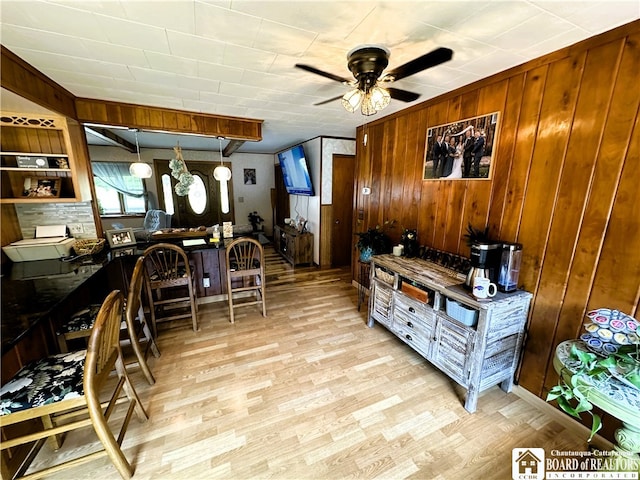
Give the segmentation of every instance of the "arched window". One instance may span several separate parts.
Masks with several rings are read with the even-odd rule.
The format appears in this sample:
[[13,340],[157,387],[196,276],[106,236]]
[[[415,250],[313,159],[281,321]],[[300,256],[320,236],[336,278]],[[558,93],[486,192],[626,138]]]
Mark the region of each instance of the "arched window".
[[194,213],[200,215],[205,211],[207,204],[207,192],[203,181],[200,175],[197,174],[193,176],[194,181],[189,190],[188,197],[188,202],[190,207]]

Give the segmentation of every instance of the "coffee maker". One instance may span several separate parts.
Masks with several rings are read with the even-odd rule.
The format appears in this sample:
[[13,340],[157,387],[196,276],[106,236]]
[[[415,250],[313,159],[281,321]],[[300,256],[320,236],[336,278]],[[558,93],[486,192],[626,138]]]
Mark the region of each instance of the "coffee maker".
[[470,252],[470,259],[471,267],[467,275],[464,286],[469,289],[473,289],[473,282],[474,278],[479,277],[489,278],[492,283],[496,283],[498,278],[501,255],[501,243],[485,242],[477,242],[471,245]]

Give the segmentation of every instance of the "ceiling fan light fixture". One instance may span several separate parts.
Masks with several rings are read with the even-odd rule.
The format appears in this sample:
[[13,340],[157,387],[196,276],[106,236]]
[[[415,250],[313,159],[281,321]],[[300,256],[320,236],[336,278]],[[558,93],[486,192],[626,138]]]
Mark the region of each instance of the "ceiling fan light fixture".
[[371,89],[370,94],[369,93],[374,110],[379,111],[385,108],[389,105],[391,98],[390,93],[386,89],[376,86]]
[[377,111],[374,106],[370,94],[366,94],[364,98],[361,105],[361,111],[362,115],[369,116],[373,115],[377,113]]
[[363,92],[360,89],[356,88],[346,93],[342,98],[342,102],[343,106],[348,112],[352,113],[356,111],[360,105],[364,96]]

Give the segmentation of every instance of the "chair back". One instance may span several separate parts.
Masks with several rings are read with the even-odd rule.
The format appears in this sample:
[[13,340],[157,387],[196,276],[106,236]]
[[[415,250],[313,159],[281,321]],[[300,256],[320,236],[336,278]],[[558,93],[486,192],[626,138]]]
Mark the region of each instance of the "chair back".
[[263,263],[263,248],[259,241],[248,237],[241,237],[231,242],[226,248],[226,255],[227,267],[231,272],[235,272],[239,275],[244,274],[251,275],[262,269]]
[[[120,330],[124,298],[120,290],[114,290],[108,295],[99,311],[92,330],[88,345],[84,369],[84,378],[83,382],[85,394],[89,403],[92,396],[98,397],[99,391],[99,386],[112,370],[117,359],[121,359],[120,336]],[[98,405],[100,398],[96,398]]]
[[147,248],[143,253],[146,259],[147,273],[151,282],[163,282],[172,281],[180,279],[191,278],[191,270],[186,253],[179,246],[167,243],[160,243]]
[[141,307],[141,295],[144,278],[144,265],[145,259],[144,255],[138,258],[135,264],[133,272],[130,281],[125,310],[125,318],[130,332],[135,332],[134,323]]

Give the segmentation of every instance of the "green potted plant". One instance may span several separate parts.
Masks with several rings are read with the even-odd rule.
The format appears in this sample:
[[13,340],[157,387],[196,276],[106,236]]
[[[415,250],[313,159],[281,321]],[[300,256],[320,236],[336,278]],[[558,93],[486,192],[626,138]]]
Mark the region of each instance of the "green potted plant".
[[569,355],[572,366],[571,370],[564,368],[561,373],[558,384],[550,389],[546,399],[547,402],[555,400],[560,408],[571,416],[581,420],[580,414],[585,412],[592,416],[591,434],[588,441],[592,441],[593,436],[602,428],[602,420],[599,414],[593,412],[593,405],[587,399],[589,391],[595,387],[593,380],[605,381],[610,378],[614,377],[632,387],[640,390],[640,345],[638,341],[640,330],[640,325],[635,332],[635,344],[620,346],[616,352],[603,355],[582,350],[573,343]]
[[385,229],[392,228],[395,222],[394,220],[386,220],[382,226],[377,224],[375,228],[371,228],[364,232],[357,232],[358,240],[356,245],[360,253],[360,260],[364,262],[370,261],[372,255],[390,253],[392,248],[390,237],[385,233]]

